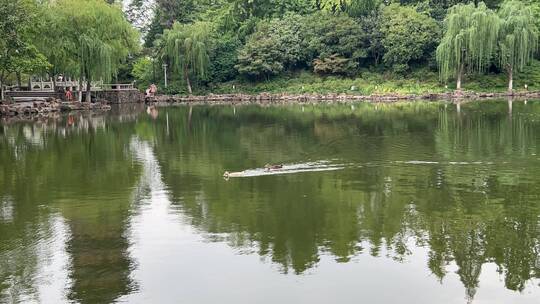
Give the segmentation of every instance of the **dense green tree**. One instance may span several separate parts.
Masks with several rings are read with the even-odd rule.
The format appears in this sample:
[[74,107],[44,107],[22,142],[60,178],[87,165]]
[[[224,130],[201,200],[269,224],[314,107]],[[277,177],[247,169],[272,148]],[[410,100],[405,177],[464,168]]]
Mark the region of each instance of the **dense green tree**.
[[[445,10],[449,8],[458,4],[472,4],[478,6],[482,1],[478,0],[420,0],[401,0],[395,1],[403,5],[416,5],[424,3],[429,5],[432,9],[439,10]],[[488,8],[493,9],[497,9],[504,0],[485,0],[484,3]]]
[[311,58],[325,59],[331,56],[336,56],[350,60],[350,64],[346,64],[349,68],[347,74],[353,74],[361,61],[368,57],[369,45],[366,34],[359,23],[352,18],[345,15],[333,16],[322,13],[307,16],[305,23],[306,29],[305,39],[309,49]]
[[283,71],[282,53],[276,36],[269,36],[269,28],[267,24],[259,26],[257,31],[249,37],[245,45],[239,50],[238,59],[238,63],[236,67],[239,73],[248,76],[257,78],[264,77],[267,79],[271,76],[276,75]]
[[538,29],[535,24],[535,18],[530,7],[518,1],[512,0],[503,3],[498,13],[500,17],[501,21],[499,42],[500,54],[500,61],[501,67],[507,71],[508,77],[508,91],[512,93],[513,87],[513,76],[515,72],[523,70],[524,66],[528,65],[532,61],[534,53],[538,50]]
[[383,35],[380,24],[382,23],[381,13],[377,10],[366,16],[363,16],[360,20],[360,24],[366,36],[365,40],[367,45],[368,58],[372,59],[372,60],[375,65],[379,64],[384,54],[384,48],[382,43]]
[[234,34],[226,34],[216,39],[210,56],[209,79],[212,82],[225,82],[234,79],[238,74],[238,73],[235,67],[238,61],[238,50],[241,45],[240,41]]
[[206,76],[209,66],[209,51],[211,50],[213,26],[209,23],[205,22],[198,22],[191,24],[186,24],[175,23],[171,29],[164,32],[163,39],[164,47],[161,55],[167,57],[172,64],[174,69],[182,75],[187,87],[188,93],[192,95],[192,88],[190,75],[194,75],[203,78]]
[[47,74],[53,79],[53,83],[56,80],[56,76],[62,73],[74,76],[77,74],[78,68],[78,61],[73,52],[73,41],[71,41],[64,36],[66,26],[58,15],[57,8],[54,3],[45,3],[41,10],[39,29],[40,39],[36,39],[36,44],[39,50],[43,53],[50,64]]
[[441,79],[446,80],[452,76],[456,76],[456,88],[460,91],[463,77],[466,68],[473,72],[483,71],[490,62],[496,50],[498,33],[500,25],[498,16],[481,1],[477,6],[470,4],[467,5],[459,4],[450,8],[448,14],[445,19],[445,32],[436,52],[436,57],[439,67]]
[[42,70],[49,66],[43,55],[39,52],[34,43],[36,36],[34,31],[38,15],[38,8],[33,0],[0,0],[0,100],[4,100],[4,85],[7,77],[13,73],[30,73]]
[[141,57],[137,59],[133,65],[132,74],[137,80],[137,88],[142,89],[147,88],[153,81],[154,76],[153,65],[152,59],[148,57]]
[[426,58],[436,47],[439,30],[436,21],[425,14],[419,13],[412,7],[401,6],[397,4],[391,4],[383,9],[382,16],[381,31],[383,35],[382,44],[385,50],[383,59],[386,64],[392,67],[394,71],[399,73],[403,72],[409,68],[409,62],[416,61]]
[[289,15],[281,19],[273,19],[268,22],[263,21],[258,25],[257,29],[248,39],[245,46],[239,52],[237,68],[241,74],[256,77],[268,77],[279,73],[285,69],[292,69],[296,67],[304,65],[308,61],[309,55],[303,32],[305,23],[304,18],[298,15]]
[[320,0],[319,3],[319,7],[323,10],[333,13],[337,13],[341,12],[346,11],[347,7],[350,6],[353,1],[354,0]]
[[369,15],[378,9],[382,2],[381,0],[352,0],[346,7],[345,9],[348,14],[353,17],[364,17]]
[[167,29],[172,27],[175,22],[184,23],[188,23],[194,21],[194,12],[201,6],[197,6],[196,1],[192,0],[156,0],[155,6],[158,11],[155,15],[155,17],[159,18],[159,22],[163,28]]
[[255,17],[262,18],[275,17],[279,18],[289,13],[304,14],[312,12],[315,9],[314,4],[311,0],[232,0],[234,10],[232,12],[240,21]]
[[[124,16],[120,6],[108,4],[100,0],[57,0],[52,8],[56,13],[55,19],[63,30],[63,36],[74,62],[77,62],[80,80],[85,78],[87,84],[86,91],[86,101],[91,101],[91,80],[109,80],[115,75],[121,63],[133,52],[138,49],[138,35]],[[79,98],[81,98],[83,89],[81,81]]]

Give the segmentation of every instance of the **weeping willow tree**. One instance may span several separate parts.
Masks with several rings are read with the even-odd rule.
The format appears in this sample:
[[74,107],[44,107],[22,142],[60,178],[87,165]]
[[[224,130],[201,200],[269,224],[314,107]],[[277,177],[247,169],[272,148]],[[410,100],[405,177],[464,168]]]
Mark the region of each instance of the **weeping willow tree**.
[[163,36],[163,43],[162,56],[170,61],[177,72],[182,73],[182,76],[187,86],[188,93],[192,95],[192,90],[190,73],[202,78],[206,76],[209,66],[209,52],[211,45],[211,39],[212,27],[210,23],[206,22],[197,22],[192,24],[186,24],[174,23],[173,27],[169,30],[165,30]]
[[76,64],[80,79],[79,91],[79,100],[82,100],[83,78],[86,82],[86,101],[91,101],[91,84],[92,80],[102,79],[109,82],[117,71],[120,64],[133,52],[138,49],[138,35],[136,31],[126,19],[119,5],[113,5],[101,0],[58,0],[52,5],[57,15],[56,19],[64,33],[64,42],[62,46],[69,50],[70,56]]
[[482,72],[490,62],[496,52],[497,40],[500,24],[499,17],[482,2],[476,6],[472,3],[467,5],[461,4],[456,5],[450,8],[445,19],[445,33],[436,51],[436,58],[438,63],[441,80],[447,80],[452,77],[456,77],[456,88],[461,91],[462,78],[466,69],[471,72]]
[[39,50],[46,58],[50,65],[46,71],[53,81],[53,87],[56,87],[56,76],[62,73],[69,75],[73,75],[77,70],[77,64],[72,57],[70,52],[69,43],[64,36],[64,29],[62,24],[60,24],[56,10],[52,9],[54,4],[50,2],[45,2],[41,5],[40,16],[41,22],[36,25],[38,27],[37,32],[39,36],[39,39],[35,39],[36,46]]
[[518,1],[505,1],[502,5],[498,12],[501,22],[499,44],[500,54],[499,58],[501,67],[507,71],[508,77],[508,91],[512,93],[513,87],[513,76],[516,71],[520,71],[532,61],[534,55],[538,48],[538,31],[535,23],[536,19],[530,6]]

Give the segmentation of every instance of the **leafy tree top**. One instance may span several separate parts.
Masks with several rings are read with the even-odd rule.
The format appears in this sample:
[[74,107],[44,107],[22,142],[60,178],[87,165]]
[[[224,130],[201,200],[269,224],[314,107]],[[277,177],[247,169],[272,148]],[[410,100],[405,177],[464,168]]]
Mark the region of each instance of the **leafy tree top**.
[[500,23],[498,16],[481,1],[476,7],[474,4],[459,4],[450,8],[444,21],[445,27],[445,32],[436,53],[440,74],[442,79],[447,79],[457,73],[455,72],[465,66],[471,71],[482,71],[490,61],[496,51],[498,34]]

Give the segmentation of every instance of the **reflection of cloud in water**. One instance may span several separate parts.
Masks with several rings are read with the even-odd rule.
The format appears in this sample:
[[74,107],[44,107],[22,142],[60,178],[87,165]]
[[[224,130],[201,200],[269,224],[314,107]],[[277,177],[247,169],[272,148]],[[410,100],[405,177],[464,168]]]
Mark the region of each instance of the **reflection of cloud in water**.
[[69,229],[64,219],[58,216],[51,219],[52,233],[51,239],[38,243],[38,252],[42,252],[40,255],[39,267],[43,270],[36,272],[42,275],[37,279],[42,282],[39,285],[40,302],[44,299],[54,299],[55,303],[67,302],[67,297],[68,291],[71,287],[72,283],[69,277],[70,257],[67,251],[67,243],[70,238],[70,234]]
[[143,170],[139,183],[136,189],[135,197],[135,201],[139,201],[141,197],[147,197],[148,195],[152,196],[152,193],[164,191],[165,186],[162,180],[159,165],[151,146],[148,142],[142,141],[137,137],[132,137],[130,144],[130,150],[134,158],[142,164]]
[[68,303],[66,296],[71,286],[69,277],[70,258],[66,251],[66,245],[70,237],[69,230],[64,219],[60,216],[54,215],[46,221],[39,224],[39,229],[30,231],[32,241],[27,243],[30,235],[24,236],[20,241],[26,244],[6,251],[0,251],[0,285],[4,289],[0,288],[0,303],[7,303],[11,302],[18,303]]
[[43,134],[43,130],[40,128],[34,125],[25,125],[22,129],[24,137],[25,137],[26,141],[32,145],[43,147],[44,143]]
[[3,222],[9,222],[13,221],[14,216],[14,212],[13,203],[10,199],[6,199],[4,200],[0,200],[0,223]]

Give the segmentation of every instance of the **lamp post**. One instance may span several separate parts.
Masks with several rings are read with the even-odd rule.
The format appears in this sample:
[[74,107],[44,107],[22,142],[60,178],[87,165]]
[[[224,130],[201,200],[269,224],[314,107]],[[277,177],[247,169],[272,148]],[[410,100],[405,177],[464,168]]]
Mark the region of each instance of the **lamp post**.
[[167,81],[167,66],[169,66],[165,63],[163,64],[164,74],[164,84],[167,89],[168,84]]
[[156,73],[155,62],[155,58],[152,57],[151,59],[152,63],[152,77],[153,83],[156,83]]

